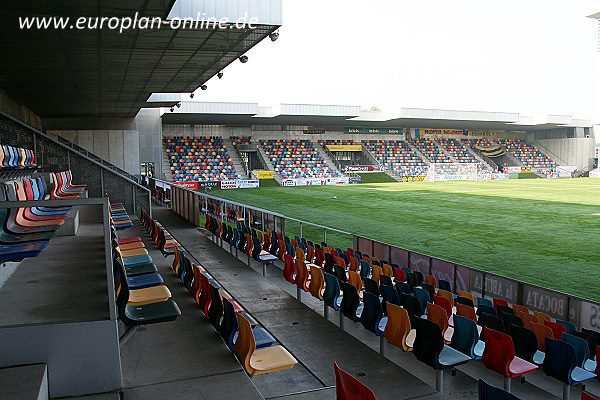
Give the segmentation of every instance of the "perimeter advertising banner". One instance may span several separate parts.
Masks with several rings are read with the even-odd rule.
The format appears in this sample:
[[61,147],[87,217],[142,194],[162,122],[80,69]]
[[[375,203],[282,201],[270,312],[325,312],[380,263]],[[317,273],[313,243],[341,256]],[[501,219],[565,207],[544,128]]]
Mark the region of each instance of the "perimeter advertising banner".
[[422,182],[426,180],[426,176],[402,176],[401,180],[403,183],[410,182]]
[[435,137],[446,136],[460,137],[465,135],[465,131],[460,129],[438,128],[415,128],[413,132],[415,138]]
[[330,178],[309,178],[287,179],[282,180],[282,186],[286,187],[301,186],[321,186],[326,185],[349,184],[349,177],[332,177]]
[[359,172],[363,173],[384,172],[386,168],[382,165],[377,166],[369,165],[350,165],[344,167],[344,172]]
[[173,184],[179,186],[189,189],[194,190],[198,190],[200,186],[200,183],[198,182],[173,182]]
[[259,180],[224,180],[220,182],[220,189],[236,189],[259,188]]
[[264,170],[253,170],[252,173],[256,178],[257,179],[273,179],[274,177],[274,171]]
[[332,152],[362,152],[362,145],[353,145],[347,144],[349,145],[326,145],[327,149]]
[[344,133],[349,134],[384,134],[397,135],[401,135],[403,141],[405,138],[405,132],[403,128],[379,128],[357,127],[351,127],[349,128],[343,128]]

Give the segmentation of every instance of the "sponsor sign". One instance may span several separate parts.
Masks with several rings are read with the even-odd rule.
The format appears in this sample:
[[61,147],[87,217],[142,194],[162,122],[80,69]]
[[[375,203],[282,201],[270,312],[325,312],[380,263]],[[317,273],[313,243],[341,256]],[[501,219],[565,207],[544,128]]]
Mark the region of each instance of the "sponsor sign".
[[431,274],[438,280],[444,280],[450,283],[450,285],[453,285],[454,277],[454,264],[444,261],[433,258],[431,262]]
[[212,189],[218,189],[219,187],[219,181],[208,181],[204,182],[201,182],[199,186],[200,186],[201,189],[209,190]]
[[498,133],[493,131],[468,131],[467,134],[468,136],[473,137],[493,137],[498,136]]
[[510,303],[516,303],[517,291],[518,283],[504,278],[503,278],[489,274],[485,274],[485,287],[483,287],[483,278],[484,274],[472,271],[471,278],[471,289],[476,292],[481,293],[482,291],[482,287],[484,290],[487,297],[496,297],[505,299]]
[[286,179],[282,181],[282,186],[321,186],[326,185],[349,184],[349,177],[331,177],[329,178],[306,178],[290,179]]
[[296,185],[296,180],[292,179],[286,179],[282,181],[282,186],[287,187],[297,186]]
[[256,178],[257,179],[273,179],[274,177],[274,171],[262,170],[253,170],[252,173]]
[[600,177],[600,169],[598,168],[595,169],[589,172],[589,177],[598,178]]
[[311,129],[307,129],[303,130],[303,133],[306,134],[325,134],[325,130],[323,129],[319,129],[313,128]]
[[238,180],[236,181],[237,185],[237,187],[242,189],[251,188],[258,188],[259,186],[259,180],[257,179],[255,180]]
[[429,274],[430,258],[426,256],[416,253],[410,253],[410,257],[409,261],[410,263],[409,267],[413,270],[417,270],[424,274]]
[[426,180],[426,176],[402,176],[401,180],[403,181],[401,182],[422,182]]
[[566,320],[568,312],[568,303],[567,296],[551,291],[540,288],[527,285],[523,285],[523,305],[527,306],[530,309],[544,312],[555,318]]
[[353,128],[343,128],[344,133],[351,134],[383,134],[400,135],[404,135],[404,132],[403,128],[378,128],[358,127]]
[[576,166],[557,166],[557,170],[558,178],[572,178],[577,168]]
[[369,165],[350,165],[344,167],[344,172],[359,172],[364,173],[377,172],[381,172],[385,171],[385,167],[382,165],[377,166]]
[[348,184],[349,182],[349,178],[347,177],[333,177],[329,178],[325,178],[325,184],[328,185]]
[[448,136],[464,136],[464,131],[460,129],[432,128],[418,128],[414,130],[415,137],[425,137]]
[[173,184],[178,186],[193,190],[198,190],[199,188],[200,183],[198,182],[173,182]]
[[600,330],[600,305],[590,302],[582,301],[580,307],[580,314],[579,318],[580,326],[587,329]]
[[349,184],[361,184],[362,182],[362,178],[359,176],[355,176],[353,177],[349,177]]
[[223,189],[234,189],[238,188],[237,181],[233,180],[222,180],[220,183],[220,188]]
[[327,149],[332,152],[362,152],[362,145],[326,145]]

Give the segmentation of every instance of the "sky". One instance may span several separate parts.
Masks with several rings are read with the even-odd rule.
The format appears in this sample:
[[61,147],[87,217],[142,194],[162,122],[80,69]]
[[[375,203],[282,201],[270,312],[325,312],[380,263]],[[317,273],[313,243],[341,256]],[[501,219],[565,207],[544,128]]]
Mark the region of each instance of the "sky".
[[268,38],[247,53],[249,60],[245,65],[237,61],[225,68],[223,79],[210,79],[207,91],[197,91],[196,101],[255,102],[264,105],[292,103],[358,105],[365,109],[373,107],[388,111],[406,107],[464,110],[518,112],[524,115],[562,114],[589,119],[595,115],[594,94],[599,68],[596,64],[597,21],[586,17],[600,11],[600,1],[582,0],[412,0],[282,0],[283,20],[279,40],[271,42]]

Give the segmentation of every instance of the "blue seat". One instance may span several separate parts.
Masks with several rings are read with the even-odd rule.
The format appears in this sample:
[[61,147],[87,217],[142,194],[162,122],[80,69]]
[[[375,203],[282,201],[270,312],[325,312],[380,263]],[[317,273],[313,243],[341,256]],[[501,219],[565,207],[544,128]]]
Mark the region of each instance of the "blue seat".
[[325,289],[323,295],[323,299],[326,305],[332,308],[336,311],[340,309],[341,302],[342,300],[340,296],[340,286],[337,277],[329,273],[324,272],[325,282]]
[[368,262],[364,261],[361,261],[360,264],[360,275],[363,280],[367,278],[371,275],[371,268]]
[[481,297],[477,297],[477,303],[478,307],[483,306],[481,305],[486,306],[493,307],[493,302],[488,299],[483,298]]
[[387,315],[386,304],[390,303],[401,306],[400,301],[397,291],[394,287],[383,284],[379,288],[380,292],[382,296],[382,304],[383,310],[385,315]]
[[485,305],[479,305],[477,309],[477,310],[476,314],[479,316],[483,314],[494,315],[492,316],[497,316],[497,313],[494,307],[490,305],[491,306]]
[[352,285],[346,282],[342,282],[341,285],[344,294],[342,298],[340,308],[343,315],[344,316],[355,322],[360,321],[360,317],[364,306],[360,303],[360,299],[356,288]]
[[563,400],[568,400],[570,396],[570,386],[580,384],[595,378],[595,374],[576,366],[577,361],[575,349],[571,344],[558,340],[552,339],[547,337],[545,340],[545,356],[543,364],[543,369],[546,374],[557,379],[563,383]]
[[140,275],[134,276],[127,276],[127,282],[129,289],[141,289],[156,286],[163,284],[163,279],[161,275],[157,273],[151,273],[149,274]]
[[[233,351],[236,340],[237,342],[238,328],[237,316],[234,308],[232,304],[228,299],[223,297],[223,318],[219,330],[221,336],[230,350]],[[267,347],[272,345],[276,340],[273,336],[262,327],[256,326],[253,330],[257,348]]]
[[413,353],[417,359],[436,370],[436,389],[439,393],[443,393],[443,369],[454,367],[466,363],[471,360],[471,357],[451,347],[444,344],[444,340],[439,326],[434,322],[421,318],[416,320],[416,337],[413,347]]
[[481,379],[480,378],[478,385],[478,400],[520,400],[519,398],[512,394],[504,390],[490,385]]
[[419,287],[415,287],[414,290],[414,295],[417,299],[419,302],[421,309],[421,315],[424,315],[426,311],[427,303],[431,302],[428,291]]
[[152,263],[152,258],[148,255],[142,255],[138,256],[130,257],[123,259],[123,263],[125,267],[129,267],[139,265],[148,264]]
[[565,326],[567,335],[568,334],[571,334],[572,332],[577,330],[577,328],[575,324],[569,321],[562,320],[560,319],[556,319],[556,322],[564,326]]
[[439,280],[438,283],[438,288],[444,290],[451,292],[452,292],[451,287],[449,282],[445,280]]
[[565,333],[561,334],[561,340],[572,345],[575,351],[576,359],[576,366],[584,368],[585,363],[589,358],[589,348],[587,342],[583,339],[579,337]]
[[485,343],[479,339],[479,335],[476,323],[471,319],[457,315],[453,315],[454,331],[451,341],[450,346],[460,352],[469,356],[474,360],[478,360],[482,358],[483,352],[485,347]]
[[382,336],[388,318],[383,316],[383,311],[379,297],[369,292],[363,292],[363,303],[364,307],[360,317],[360,321],[364,328],[374,333],[378,336]]

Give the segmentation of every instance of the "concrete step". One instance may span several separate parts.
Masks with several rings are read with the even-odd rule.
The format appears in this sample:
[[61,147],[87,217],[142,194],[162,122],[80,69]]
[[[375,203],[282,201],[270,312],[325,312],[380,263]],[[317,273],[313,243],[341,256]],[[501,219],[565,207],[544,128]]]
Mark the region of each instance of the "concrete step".
[[33,365],[18,366],[0,369],[0,393],[3,400],[49,400],[48,383],[47,368],[46,364],[35,364]]
[[248,172],[245,165],[242,162],[237,151],[236,147],[232,145],[231,141],[224,139],[224,145],[227,150],[235,168],[237,172],[237,174],[243,177],[248,177]]
[[313,140],[313,144],[315,148],[320,154],[325,162],[332,170],[337,171],[343,174],[343,171],[340,171],[339,169],[332,158],[318,142],[314,141]]

